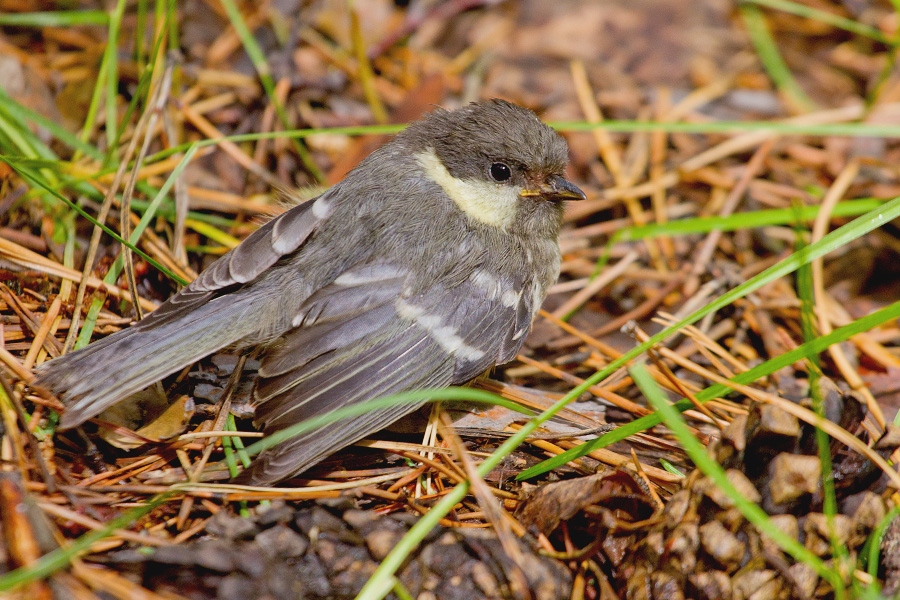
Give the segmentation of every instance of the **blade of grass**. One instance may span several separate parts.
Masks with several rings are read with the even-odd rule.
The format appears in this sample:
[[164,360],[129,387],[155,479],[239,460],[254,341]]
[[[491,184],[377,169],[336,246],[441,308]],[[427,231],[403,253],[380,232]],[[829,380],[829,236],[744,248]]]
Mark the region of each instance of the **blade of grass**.
[[599,123],[592,123],[580,121],[571,121],[549,122],[549,125],[560,131],[579,132],[602,128],[612,132],[625,132],[659,131],[669,133],[733,133],[759,131],[770,131],[774,134],[785,135],[804,135],[890,138],[900,137],[900,126],[871,124],[859,122],[827,123],[810,124],[784,121],[729,121],[695,122],[640,121],[624,120],[610,120]]
[[247,447],[246,452],[248,456],[253,456],[280,443],[302,434],[334,423],[340,420],[364,414],[376,410],[404,404],[449,400],[483,403],[499,406],[530,416],[534,414],[519,404],[483,390],[464,387],[439,388],[418,390],[394,394],[358,403],[314,417],[273,433]]
[[[646,350],[686,325],[690,324],[773,281],[794,271],[799,267],[844,245],[900,215],[900,197],[896,197],[878,208],[831,232],[815,243],[805,247],[802,251],[793,254],[714,300],[678,323],[654,335],[647,341],[628,352],[602,370],[596,373],[558,402],[570,402],[569,396],[577,392],[573,398],[582,393]],[[598,438],[545,461],[521,473],[517,478],[522,479],[530,478],[564,464],[571,459],[613,442],[604,440],[621,440],[623,434],[640,424],[641,428],[631,433],[646,429],[649,423],[658,424],[658,415],[647,415]],[[831,333],[852,331],[848,336],[861,332],[860,324],[871,322],[867,316]],[[737,375],[734,379],[747,384],[760,377],[758,367]],[[708,390],[721,389],[718,394],[725,393],[725,389],[713,386]],[[702,401],[710,399],[699,393],[696,397]],[[804,344],[798,348],[812,348],[813,344]],[[774,364],[780,357],[776,357],[765,364]],[[900,303],[887,308],[900,308]],[[549,410],[554,414],[557,404]],[[832,339],[830,335],[818,339]],[[745,380],[752,373],[753,379]],[[872,314],[884,314],[882,310]],[[539,419],[545,419],[546,411]],[[793,354],[796,350],[783,355]]]
[[[133,58],[138,68],[138,70],[142,72],[146,70],[145,58],[146,30],[148,19],[148,0],[138,0],[137,5],[136,13],[135,36],[133,52]],[[122,120],[127,122],[127,119]]]
[[[716,230],[723,231],[731,231],[789,224],[798,220],[805,222],[813,221],[820,211],[818,205],[800,207],[796,210],[791,208],[750,211],[723,217],[717,216],[692,218],[647,225],[626,227],[615,232],[611,237],[613,243],[643,239],[647,237],[675,236],[704,233]],[[884,203],[882,199],[868,198],[840,201],[831,214],[835,217],[857,216],[876,209]]]
[[[110,54],[114,53],[115,49],[108,43],[105,49],[103,55],[87,112],[85,116],[85,120],[78,138],[83,144],[87,144],[92,134],[96,122],[103,96],[110,58]],[[77,162],[80,157],[80,151],[76,151],[73,156],[72,161]]]
[[870,38],[876,41],[890,46],[894,45],[893,41],[876,29],[860,22],[802,4],[786,0],[741,0],[747,4],[753,4],[770,8],[827,24],[852,33]]
[[[61,185],[73,189],[79,194],[98,200],[103,200],[102,196],[98,190],[84,183],[88,181],[97,179],[111,171],[105,170],[99,173],[93,173],[88,177],[63,177],[69,173],[84,171],[81,167],[65,161],[45,159],[32,159],[16,156],[5,156],[0,153],[0,162],[14,162],[22,168],[39,169],[48,168],[61,177]],[[231,248],[239,242],[235,238],[220,230],[207,227],[213,225],[229,229],[246,223],[230,218],[194,211],[188,211],[188,221],[191,226],[197,225],[197,231],[220,241]],[[175,215],[174,202],[166,197],[156,213],[170,221],[174,221]],[[134,198],[131,205],[136,212],[145,212],[152,202]],[[155,196],[159,190],[148,185],[141,185],[141,191]]]
[[348,7],[350,15],[350,28],[353,51],[357,61],[359,79],[364,95],[376,122],[380,124],[388,123],[388,115],[375,86],[375,74],[367,54],[363,37],[360,21],[353,0],[348,0]]
[[894,506],[872,532],[867,542],[868,550],[864,555],[867,560],[867,571],[873,580],[877,580],[880,563],[879,559],[883,537],[887,529],[893,520],[900,518],[900,507]]
[[[189,149],[151,202],[146,211],[131,234],[127,243],[121,242],[124,246],[135,248],[144,231],[152,221],[158,208],[184,169],[190,162],[198,148],[194,146]],[[86,315],[82,329],[79,334],[73,349],[79,349],[89,344],[101,309],[104,303],[104,297],[95,297]],[[125,259],[124,254],[120,253],[102,280],[109,285],[115,283],[125,266]],[[183,280],[172,274],[176,281],[183,282],[182,286],[188,284]]]
[[[900,196],[887,203],[877,211],[873,211],[834,231],[806,248],[803,254],[790,256],[674,325],[663,330],[596,373],[577,386],[539,416],[530,420],[514,435],[507,440],[479,466],[478,472],[483,478],[527,438],[535,429],[559,412],[570,402],[629,362],[686,325],[692,324],[706,315],[797,268],[801,264],[808,262],[858,237],[900,215]],[[452,508],[466,497],[469,484],[465,481],[452,489],[425,515],[412,527],[383,561],[358,595],[357,600],[378,600],[385,597],[378,592],[385,587],[385,580],[393,576],[413,550]],[[517,479],[524,479],[534,475],[537,470],[551,459],[521,474]],[[858,333],[860,324],[869,325],[873,320],[864,318],[854,323],[854,333]],[[647,424],[652,419],[661,422],[659,413],[637,419]],[[597,439],[601,440],[627,427],[627,425]],[[900,301],[891,307],[900,316]],[[590,444],[585,444],[575,449],[579,450]],[[815,343],[821,343],[824,338],[819,338]],[[684,401],[689,406],[693,405],[688,401]]]
[[[282,124],[285,129],[290,128],[290,122],[284,109],[275,92],[275,85],[271,75],[271,71],[264,53],[248,28],[234,0],[221,0],[222,5],[244,48],[254,65],[264,89]],[[327,179],[312,159],[306,147],[295,138],[291,138],[294,149],[306,169],[320,183],[324,183]]]
[[[614,246],[620,242],[643,239],[649,237],[672,237],[689,234],[706,233],[713,231],[733,231],[779,225],[786,225],[796,220],[810,221],[815,219],[821,209],[818,205],[797,208],[776,209],[742,212],[734,215],[690,218],[638,226],[631,226],[619,229],[611,235],[597,261],[590,277],[591,281],[598,276],[608,264]],[[833,217],[844,216],[856,216],[871,211],[883,204],[883,200],[871,198],[850,200],[839,203],[831,213]]]
[[[846,560],[847,554],[837,537],[834,525],[834,519],[837,512],[837,502],[832,474],[833,468],[831,457],[831,442],[827,433],[820,428],[816,428],[815,435],[821,470],[823,497],[823,512],[826,516],[832,552],[836,559]],[[806,264],[797,269],[795,281],[795,289],[800,302],[800,322],[804,343],[808,343],[819,336],[818,321],[815,312],[815,299],[812,264]],[[810,362],[807,370],[814,411],[819,417],[825,419],[823,400],[819,385],[822,375],[820,354],[816,353],[806,359]],[[794,225],[795,235],[795,251],[801,251],[806,245],[806,240],[811,236],[811,231],[803,226],[802,205],[795,201],[792,208],[797,217]]]
[[[842,342],[861,332],[870,330],[886,322],[900,318],[900,301],[893,304],[815,339],[733,377],[729,380],[741,384],[748,384],[799,361],[822,352],[833,344]],[[659,415],[654,413],[627,423],[608,433],[577,447],[564,452],[522,472],[516,479],[528,479],[542,474],[563,465],[596,449],[603,448],[660,424],[662,421]],[[729,393],[730,389],[723,385],[715,384],[697,393],[695,397],[702,403]],[[693,408],[693,404],[686,399],[675,404],[676,409],[682,412]]]
[[[103,229],[103,231],[121,243],[127,243],[124,239],[104,224],[99,223],[96,219],[70,200],[53,189],[36,174],[18,165],[18,160],[8,156],[0,155],[0,159],[14,169],[18,175],[49,193],[66,204],[84,218]],[[131,249],[149,263],[174,281],[186,286],[186,282],[132,244]]]
[[[900,125],[885,125],[856,123],[805,124],[780,121],[762,122],[757,121],[677,122],[611,120],[600,123],[573,121],[547,122],[551,127],[564,132],[581,132],[603,129],[612,132],[630,133],[647,131],[652,132],[704,134],[723,134],[747,132],[769,131],[778,135],[803,135],[890,138],[900,138]],[[394,134],[406,128],[405,124],[390,125],[353,126],[326,128],[312,128],[272,132],[240,134],[199,142],[204,146],[215,145],[225,141],[236,143],[283,138],[303,138],[318,134],[357,135],[371,135]],[[189,144],[185,143],[159,152],[147,158],[149,164],[185,150]]]
[[[5,156],[0,152],[0,160],[14,162],[22,168],[48,169],[60,176],[63,186],[73,189],[79,194],[102,201],[104,196],[95,188],[85,182],[99,179],[114,172],[114,168],[109,167],[98,172],[88,171],[80,165],[57,159],[40,159],[15,156]],[[230,229],[241,223],[234,219],[195,211],[188,211],[190,223],[200,223],[214,225]],[[159,215],[164,217],[170,221],[174,221],[175,213],[174,201],[166,198],[158,210]],[[199,231],[210,237],[216,237],[231,247],[237,243],[235,238],[221,231],[214,233],[209,227]],[[136,198],[132,200],[132,207],[138,212],[146,211],[150,204],[149,201]],[[138,183],[139,190],[153,197],[158,193],[157,189],[145,183]]]
[[[604,129],[613,132],[626,132],[657,131],[669,133],[736,133],[752,131],[769,130],[780,135],[806,135],[889,138],[900,137],[900,126],[858,123],[806,124],[779,122],[756,122],[724,121],[704,123],[610,120],[599,123],[592,123],[581,121],[547,123],[558,130],[576,132]],[[203,142],[204,147],[217,144],[224,140],[236,143],[261,140],[296,137],[301,138],[323,133],[350,135],[376,135],[397,133],[406,127],[402,124],[388,125],[316,128],[226,136],[220,140],[207,140]],[[43,127],[63,143],[79,152],[98,159],[103,155],[89,144],[70,134],[56,124],[11,100],[0,90],[0,107],[5,108],[15,119],[32,122]],[[186,150],[190,143],[185,143],[149,156],[146,162],[153,163]]]
[[[0,119],[0,148],[18,151],[24,153],[25,159],[34,165],[52,165],[53,161],[47,158],[39,159],[38,156],[49,151],[30,131],[17,125],[8,119]],[[38,171],[51,182],[51,185],[58,185],[58,181],[53,170],[43,166],[37,166]]]
[[167,29],[169,44],[169,48],[179,48],[179,18],[169,18],[169,15],[174,13],[175,0],[170,0],[166,9],[166,17],[164,22],[161,18],[162,8],[165,4],[165,0],[159,0],[156,6],[155,16],[157,23],[163,22],[163,27]]
[[801,112],[809,112],[816,110],[817,106],[802,89],[793,76],[781,55],[765,21],[765,17],[757,6],[749,4],[745,4],[740,7],[740,13],[752,42],[765,69],[775,85],[788,101],[792,104]]
[[13,122],[5,118],[0,120],[0,130],[8,141],[4,146],[9,145],[9,150],[14,150],[29,158],[36,158],[40,156],[37,150],[31,143],[33,138],[28,132],[16,127]]
[[845,597],[844,586],[839,574],[833,568],[829,568],[820,558],[804,547],[801,543],[784,532],[773,523],[765,511],[738,491],[728,478],[724,470],[707,454],[706,449],[691,433],[680,413],[667,400],[665,396],[643,364],[639,363],[629,368],[630,375],[649,402],[656,410],[698,469],[715,484],[717,488],[726,494],[745,518],[759,531],[777,543],[779,547],[796,560],[810,566],[824,579],[830,583],[838,599]]
[[75,558],[84,553],[95,543],[110,535],[115,531],[129,526],[164,502],[175,491],[164,493],[153,498],[144,505],[130,509],[108,522],[104,528],[91,531],[83,535],[65,547],[53,551],[45,555],[30,565],[11,571],[0,576],[0,591],[9,591],[19,586],[45,578],[57,571],[69,565]]
[[0,14],[0,25],[5,26],[34,27],[63,27],[85,25],[107,25],[109,17],[105,11],[99,10],[81,10],[77,11],[56,11],[21,13],[10,13]]
[[22,123],[33,123],[45,129],[55,138],[70,148],[80,151],[91,158],[98,159],[102,158],[102,154],[93,146],[84,142],[57,123],[20,104],[7,95],[1,86],[0,88],[0,111],[7,113],[9,117]]
[[[137,88],[132,97],[116,130],[114,146],[118,146],[120,140],[127,126],[131,121],[132,116],[137,110],[139,102],[143,100],[144,110],[150,110],[147,106],[147,99],[159,59],[163,56],[160,50],[165,42],[166,31],[163,27],[163,32],[155,39],[149,63],[142,69]],[[166,20],[171,18],[175,10],[175,0],[169,0],[168,9],[165,15]],[[144,31],[139,27],[136,31]],[[138,39],[143,39],[139,34]]]
[[104,61],[107,71],[105,79],[106,87],[106,120],[105,127],[107,143],[107,162],[112,161],[118,148],[117,139],[117,105],[119,79],[118,74],[118,47],[119,35],[126,5],[126,0],[118,0],[112,15],[109,20],[109,24],[106,50]]
[[[246,468],[250,466],[251,462],[250,456],[247,452],[243,441],[240,436],[234,436],[231,440],[238,458],[239,458],[243,467]],[[235,421],[234,415],[229,413],[226,422],[226,430],[231,431],[238,431]]]
[[216,242],[228,248],[234,248],[241,242],[238,239],[221,230],[202,222],[198,222],[188,218],[185,223],[195,231]]

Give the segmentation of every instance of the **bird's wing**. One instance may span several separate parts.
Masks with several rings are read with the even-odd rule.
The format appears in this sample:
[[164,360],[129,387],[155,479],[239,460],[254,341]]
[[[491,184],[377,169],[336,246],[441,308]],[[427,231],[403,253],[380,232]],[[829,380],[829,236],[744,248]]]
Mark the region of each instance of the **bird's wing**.
[[243,242],[221,257],[199,275],[196,279],[143,320],[148,328],[153,323],[193,310],[228,289],[252,281],[283,257],[297,250],[308,238],[326,216],[325,211],[316,209],[330,202],[329,191],[320,196],[302,203],[270,220],[246,238]]
[[[269,433],[338,408],[398,392],[464,383],[497,364],[510,360],[518,350],[531,321],[530,301],[517,292],[523,288],[522,282],[508,282],[516,291],[504,296],[472,279],[450,288],[437,284],[418,294],[407,295],[408,271],[389,264],[370,264],[353,268],[308,299],[294,321],[295,328],[264,357],[256,390],[257,420]],[[282,443],[263,453],[239,478],[244,483],[270,484],[301,472],[329,454],[380,429],[417,408],[421,404],[401,404],[344,420]]]
[[48,362],[39,369],[35,383],[60,395],[68,407],[63,417],[63,426],[72,427],[95,415],[128,395],[195,361],[237,341],[254,331],[255,321],[241,317],[251,308],[249,296],[238,300],[216,297],[254,279],[284,256],[297,250],[327,215],[315,203],[328,198],[328,192],[318,198],[299,205],[268,222],[252,234],[240,245],[219,259],[190,284],[137,324],[79,350]]

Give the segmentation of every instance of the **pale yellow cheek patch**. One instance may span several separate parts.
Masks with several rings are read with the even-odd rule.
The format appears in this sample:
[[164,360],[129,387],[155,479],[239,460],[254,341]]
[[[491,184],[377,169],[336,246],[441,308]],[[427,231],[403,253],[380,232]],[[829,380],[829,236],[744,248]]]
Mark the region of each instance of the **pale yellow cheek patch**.
[[472,218],[482,223],[507,229],[515,221],[518,202],[519,190],[510,186],[500,185],[488,181],[459,179],[451,175],[433,151],[429,150],[418,155],[417,159],[428,177],[438,184],[460,209]]

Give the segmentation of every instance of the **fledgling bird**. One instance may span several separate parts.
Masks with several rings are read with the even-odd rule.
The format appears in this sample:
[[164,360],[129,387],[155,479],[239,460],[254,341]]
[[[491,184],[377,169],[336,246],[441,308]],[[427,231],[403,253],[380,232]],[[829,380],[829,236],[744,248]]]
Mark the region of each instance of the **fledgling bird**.
[[[368,157],[330,190],[270,220],[138,324],[41,366],[35,383],[58,394],[66,405],[60,426],[75,427],[131,394],[224,348],[262,349],[259,378],[254,390],[255,422],[269,433],[331,410],[392,393],[466,383],[492,367],[512,360],[520,349],[534,317],[559,272],[560,255],[557,237],[565,200],[584,199],[584,193],[562,176],[567,163],[567,142],[527,109],[494,99],[451,111],[439,109],[413,124]],[[407,403],[367,413],[288,440],[262,453],[239,478],[245,484],[268,485],[300,473],[328,455],[388,425],[419,407]]]

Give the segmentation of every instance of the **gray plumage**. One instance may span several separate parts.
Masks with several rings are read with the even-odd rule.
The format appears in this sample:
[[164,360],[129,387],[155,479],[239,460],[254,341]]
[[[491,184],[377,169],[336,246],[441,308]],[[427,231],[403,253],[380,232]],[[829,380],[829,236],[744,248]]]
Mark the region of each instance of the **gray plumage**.
[[[40,367],[36,383],[60,395],[66,406],[61,426],[73,427],[144,387],[226,347],[264,348],[255,396],[256,421],[268,433],[336,408],[392,393],[464,383],[517,355],[534,315],[559,271],[558,231],[565,199],[578,199],[584,195],[561,177],[567,161],[566,142],[528,110],[496,100],[468,105],[455,111],[437,110],[370,155],[340,183],[318,197],[297,206],[267,223],[140,323]],[[264,452],[240,478],[245,483],[270,484],[299,473],[331,453],[374,432],[418,407],[407,404],[369,413],[293,439]],[[502,208],[508,198],[515,198],[513,212]]]

